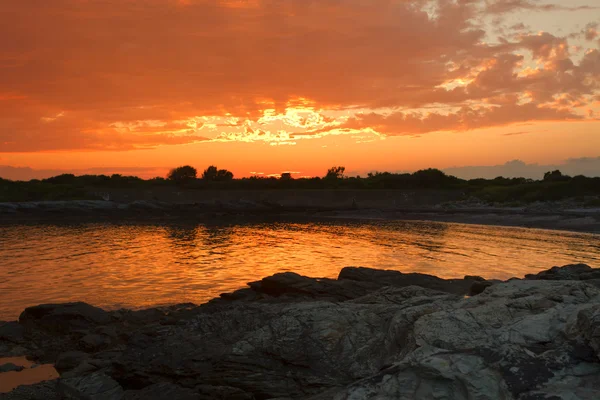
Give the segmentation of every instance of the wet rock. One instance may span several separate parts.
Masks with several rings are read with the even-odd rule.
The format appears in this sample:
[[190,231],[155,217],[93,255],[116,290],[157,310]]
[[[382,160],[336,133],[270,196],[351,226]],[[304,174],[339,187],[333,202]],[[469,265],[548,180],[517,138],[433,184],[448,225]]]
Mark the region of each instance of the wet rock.
[[347,267],[342,269],[337,280],[346,280],[362,282],[366,282],[379,285],[380,287],[385,286],[403,287],[408,286],[419,286],[425,288],[456,294],[460,294],[464,295],[468,293],[472,283],[471,280],[458,279],[448,280],[443,279],[430,275],[415,273],[403,273],[398,271],[369,269],[367,268]]
[[24,326],[34,326],[39,329],[62,333],[68,333],[74,330],[89,329],[94,326],[99,325],[106,324],[111,321],[111,317],[109,313],[101,309],[82,302],[77,303],[55,304],[49,304],[26,308],[19,318],[19,323]]
[[590,266],[583,264],[572,264],[560,267],[554,267],[548,270],[542,271],[537,274],[529,274],[525,276],[525,279],[534,280],[580,280],[582,276],[590,279],[600,278],[600,277],[596,277],[596,273],[600,272],[600,270],[593,270]]
[[5,364],[1,364],[0,367],[0,373],[11,372],[18,372],[23,370],[24,368],[25,367],[14,365],[16,364],[11,363],[7,363]]
[[295,300],[302,299],[341,301],[355,298],[375,290],[381,286],[369,283],[346,281],[338,281],[331,279],[316,279],[306,277],[290,272],[276,274],[261,280],[261,281],[249,283],[250,288],[255,292],[265,295],[276,297],[284,297]]
[[64,379],[60,379],[58,385],[58,392],[66,399],[89,400],[120,400],[124,397],[124,392],[122,388],[116,381],[102,373],[96,373],[85,376]]

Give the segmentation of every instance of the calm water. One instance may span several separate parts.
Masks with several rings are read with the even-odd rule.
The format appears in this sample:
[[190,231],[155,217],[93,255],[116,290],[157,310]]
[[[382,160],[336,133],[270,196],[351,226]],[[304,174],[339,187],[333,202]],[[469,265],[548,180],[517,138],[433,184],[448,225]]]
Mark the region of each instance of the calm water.
[[293,271],[313,277],[336,277],[343,266],[362,266],[432,274],[446,278],[462,277],[467,274],[480,275],[489,278],[509,278],[572,262],[581,262],[600,267],[600,235],[540,230],[426,222],[336,222],[291,223],[273,222],[225,225],[180,224],[172,225],[122,224],[38,225],[0,225],[0,319],[15,319],[25,307],[42,303],[82,300],[106,308],[137,307],[184,302],[201,303],[221,293],[242,287],[247,282],[282,271]]

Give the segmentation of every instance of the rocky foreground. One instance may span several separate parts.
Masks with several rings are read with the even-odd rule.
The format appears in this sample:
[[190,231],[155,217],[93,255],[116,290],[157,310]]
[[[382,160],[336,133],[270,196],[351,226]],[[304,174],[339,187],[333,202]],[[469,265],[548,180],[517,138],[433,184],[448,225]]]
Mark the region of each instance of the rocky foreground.
[[138,311],[123,310],[108,312],[83,303],[35,306],[25,310],[17,322],[0,323],[0,357],[27,355],[39,362],[54,363],[61,379],[17,389],[1,398],[12,399],[249,399],[530,399],[600,399],[600,270],[583,265],[572,265],[505,282],[487,281],[477,277],[446,281],[433,276],[357,268],[344,268],[337,280],[307,278],[291,273],[276,274],[199,307],[189,304]]

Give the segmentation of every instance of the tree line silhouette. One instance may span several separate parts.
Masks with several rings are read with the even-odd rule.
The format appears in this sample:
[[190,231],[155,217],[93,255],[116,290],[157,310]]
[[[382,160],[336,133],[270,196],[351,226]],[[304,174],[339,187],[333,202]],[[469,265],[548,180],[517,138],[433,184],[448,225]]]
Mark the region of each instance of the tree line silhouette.
[[129,189],[148,190],[171,187],[175,190],[319,190],[327,189],[336,190],[451,190],[460,191],[466,198],[473,197],[488,202],[498,202],[502,203],[543,201],[576,198],[597,203],[600,195],[600,178],[592,178],[581,176],[570,177],[558,171],[548,171],[541,180],[498,177],[494,179],[477,179],[465,180],[449,175],[438,169],[428,169],[407,173],[373,172],[364,177],[346,175],[345,166],[334,166],[328,169],[323,177],[294,178],[290,172],[282,173],[280,177],[268,177],[254,176],[235,179],[232,172],[212,165],[206,168],[199,177],[197,168],[187,165],[171,169],[165,178],[159,177],[145,180],[139,177],[116,174],[110,175],[82,175],[64,174],[41,180],[32,180],[27,182],[13,181],[0,178],[0,201],[20,201],[82,199],[90,198],[90,192],[114,189]]

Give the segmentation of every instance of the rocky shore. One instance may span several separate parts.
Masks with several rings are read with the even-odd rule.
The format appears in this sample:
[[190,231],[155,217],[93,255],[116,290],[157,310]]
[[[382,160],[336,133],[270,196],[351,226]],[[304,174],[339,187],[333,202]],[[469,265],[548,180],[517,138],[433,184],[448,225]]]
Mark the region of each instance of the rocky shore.
[[[570,265],[503,282],[486,280],[473,276],[448,281],[428,275],[345,267],[337,279],[312,279],[292,273],[276,274],[200,306],[189,304],[135,311],[106,311],[84,303],[33,306],[23,311],[18,321],[0,323],[0,357],[26,356],[38,363],[53,363],[61,377],[30,386],[21,386],[0,398],[9,400],[96,399],[148,399],[152,400],[199,399],[481,399],[600,399],[600,270],[584,265]],[[16,373],[14,366],[0,366]]]
[[316,219],[321,218],[404,220],[421,220],[462,223],[566,230],[596,233],[600,232],[600,208],[580,208],[577,203],[543,203],[520,207],[491,206],[482,204],[454,202],[443,204],[415,207],[392,206],[388,204],[368,206],[364,203],[349,201],[324,205],[307,201],[296,203],[284,203],[269,201],[256,201],[239,198],[238,199],[203,201],[188,203],[141,200],[125,202],[94,200],[82,200],[0,203],[0,223],[31,223],[61,221],[117,221],[128,220],[132,221],[175,220],[179,219],[204,221],[209,220],[218,220],[229,217],[240,218],[291,218]]

